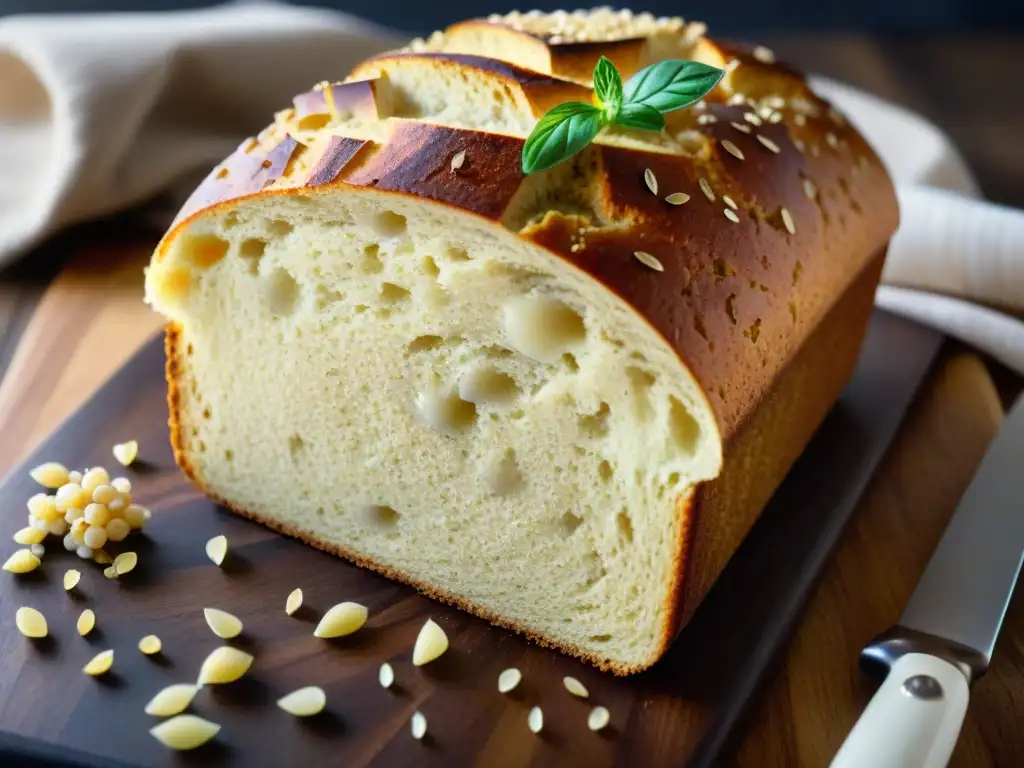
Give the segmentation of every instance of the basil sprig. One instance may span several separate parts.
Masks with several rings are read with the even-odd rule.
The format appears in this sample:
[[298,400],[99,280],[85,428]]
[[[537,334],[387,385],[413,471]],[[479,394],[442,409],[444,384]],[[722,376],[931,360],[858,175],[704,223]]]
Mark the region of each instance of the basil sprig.
[[701,99],[714,88],[725,74],[723,70],[695,61],[681,60],[665,60],[649,66],[638,72],[624,84],[619,73],[611,61],[602,55],[595,66],[593,78],[596,105],[579,102],[567,102],[556,106],[543,115],[527,139],[522,152],[522,171],[527,174],[545,170],[569,158],[587,146],[604,126],[614,124],[646,130],[660,131],[665,127],[664,114],[686,107]]

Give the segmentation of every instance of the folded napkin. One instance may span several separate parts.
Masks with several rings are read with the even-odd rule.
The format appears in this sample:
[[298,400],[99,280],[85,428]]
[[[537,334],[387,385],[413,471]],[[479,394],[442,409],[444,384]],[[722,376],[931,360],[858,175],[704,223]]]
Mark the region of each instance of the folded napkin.
[[[0,199],[0,264],[12,259],[57,229],[149,201],[161,193],[176,204],[209,168],[233,150],[240,138],[261,129],[271,113],[290,104],[291,96],[323,79],[339,79],[366,56],[402,43],[401,36],[343,13],[266,3],[238,4],[187,12],[12,17],[0,21]],[[897,183],[902,223],[892,244],[877,301],[884,308],[934,326],[986,352],[1024,375],[1024,323],[998,310],[1024,312],[1024,213],[979,201],[976,184],[958,152],[937,128],[911,113],[841,84],[813,77],[813,86],[847,113],[877,149]]]

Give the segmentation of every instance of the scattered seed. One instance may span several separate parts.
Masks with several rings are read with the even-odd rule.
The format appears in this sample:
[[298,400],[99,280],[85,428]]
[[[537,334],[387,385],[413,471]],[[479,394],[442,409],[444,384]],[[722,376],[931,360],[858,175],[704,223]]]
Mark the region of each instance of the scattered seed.
[[425,716],[419,711],[415,711],[411,718],[410,725],[411,733],[414,739],[418,740],[422,740],[426,734],[427,730],[427,721]]
[[447,636],[442,628],[432,619],[428,619],[421,629],[416,640],[413,652],[413,666],[422,666],[438,658],[448,649],[449,643]]
[[38,556],[28,549],[20,549],[10,556],[2,566],[4,570],[17,574],[29,573],[37,568],[41,562]]
[[722,200],[728,207],[734,210],[738,210],[738,206],[733,199],[729,196],[723,194]]
[[78,633],[82,636],[86,636],[91,632],[95,625],[96,621],[95,615],[92,609],[84,609],[78,619],[76,625]]
[[652,193],[656,195],[658,194],[658,183],[654,173],[649,169],[644,169],[644,176],[645,184]]
[[806,123],[806,117],[803,113],[798,113],[794,115],[794,123],[798,126],[804,126]]
[[727,208],[723,210],[726,218],[735,223],[739,223],[740,220],[736,212],[731,209]]
[[16,613],[16,625],[18,630],[25,636],[31,638],[42,638],[47,636],[48,629],[46,620],[42,613],[36,609],[29,607],[19,607]]
[[244,675],[253,661],[253,656],[230,646],[221,646],[210,653],[201,666],[197,682],[200,686],[210,684],[223,684],[233,682]]
[[30,545],[29,549],[31,553],[40,558],[45,554],[45,547],[41,544],[37,544]]
[[745,112],[743,116],[745,120],[753,125],[758,126],[762,125],[762,119],[753,112]]
[[803,141],[799,139],[795,139],[793,142],[796,149],[802,153],[805,151],[805,145]]
[[159,637],[153,634],[142,637],[138,643],[138,647],[141,652],[146,655],[153,655],[159,653],[162,647],[162,643]]
[[75,588],[80,581],[81,577],[80,571],[73,569],[68,569],[63,576],[63,586],[66,592]]
[[226,537],[223,535],[219,535],[212,538],[206,543],[205,548],[206,553],[210,560],[219,566],[222,565],[227,553],[228,546]]
[[707,113],[699,115],[697,119],[698,124],[705,125],[713,124],[717,122],[717,118],[714,114]]
[[150,729],[151,735],[167,747],[177,750],[190,750],[200,746],[216,736],[220,729],[219,725],[194,715],[184,714],[173,717]]
[[103,651],[98,654],[83,667],[83,673],[89,676],[97,676],[102,675],[109,671],[113,663],[114,657],[114,652],[112,649]]
[[702,177],[699,180],[699,186],[701,190],[705,196],[710,202],[714,202],[715,198],[715,195],[706,179]]
[[730,154],[740,160],[744,160],[745,158],[741,150],[731,141],[723,139],[720,143],[723,148]]
[[309,686],[297,690],[283,697],[277,701],[277,706],[295,717],[306,717],[318,714],[326,707],[326,695],[323,689],[317,686]]
[[563,677],[563,685],[569,693],[579,698],[589,698],[589,690],[577,679],[570,676]]
[[763,146],[772,152],[777,154],[781,151],[778,145],[767,137],[759,134],[755,137]]
[[510,692],[518,686],[522,679],[522,675],[519,669],[515,668],[509,668],[500,673],[498,680],[498,688],[499,692],[505,694]]
[[215,635],[224,639],[231,639],[237,637],[243,631],[243,624],[237,617],[225,611],[214,608],[204,608],[204,615],[208,625]]
[[47,536],[47,532],[33,526],[28,526],[21,529],[14,534],[13,539],[16,543],[25,546],[29,546],[42,543]]
[[113,561],[113,567],[117,576],[123,575],[131,571],[136,567],[138,560],[136,552],[124,552],[116,556]]
[[745,124],[732,121],[728,124],[733,128],[738,131],[745,134],[752,134],[752,126]]
[[111,565],[104,569],[103,574],[106,578],[111,579],[117,579],[117,573],[115,567]]
[[389,663],[385,662],[380,667],[378,675],[378,679],[381,686],[386,689],[390,688],[393,684],[395,679],[394,671],[392,667]]
[[324,615],[313,633],[317,637],[328,639],[346,636],[360,629],[366,622],[368,615],[368,609],[363,605],[353,602],[343,602],[332,607]]
[[466,155],[466,151],[458,151],[452,158],[450,165],[452,172],[456,171],[462,167],[465,161]]
[[796,234],[795,224],[791,214],[790,213],[787,208],[783,207],[780,212],[783,223],[788,232],[792,235]]
[[30,471],[30,475],[36,482],[44,487],[51,489],[57,489],[69,482],[68,481],[69,470],[63,465],[57,462],[48,462],[34,468]]
[[664,266],[656,257],[649,253],[644,251],[634,251],[634,255],[636,259],[649,268],[655,271],[664,272]]
[[839,142],[837,136],[831,132],[826,133],[826,141],[830,147],[834,149],[838,149]]
[[538,706],[533,706],[529,712],[528,717],[528,726],[530,731],[536,734],[540,732],[543,728],[543,714],[542,709]]
[[597,706],[589,712],[587,723],[589,730],[596,732],[605,728],[610,723],[610,714],[608,709],[602,706]]
[[817,194],[817,190],[813,182],[809,179],[803,179],[803,187],[805,195],[807,198],[812,200],[816,198]]
[[752,54],[754,58],[763,63],[770,64],[775,62],[775,55],[772,50],[762,45],[754,47]]
[[132,464],[138,456],[138,442],[133,440],[123,443],[114,445],[112,451],[115,458],[119,463],[126,467]]
[[169,717],[180,714],[188,707],[198,690],[198,686],[191,684],[172,684],[159,691],[146,706],[144,710],[146,714],[159,717]]
[[290,616],[302,607],[302,589],[293,589],[288,595],[288,599],[284,601],[284,612]]
[[773,112],[768,118],[768,122],[771,124],[778,124],[783,120],[783,116],[781,112]]
[[669,195],[665,199],[665,201],[673,205],[682,205],[689,201],[691,195],[681,192],[676,192]]

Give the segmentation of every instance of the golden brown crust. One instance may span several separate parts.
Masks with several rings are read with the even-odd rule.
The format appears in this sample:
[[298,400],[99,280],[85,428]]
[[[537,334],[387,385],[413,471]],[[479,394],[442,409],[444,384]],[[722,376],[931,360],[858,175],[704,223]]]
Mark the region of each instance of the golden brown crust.
[[363,148],[371,144],[368,140],[360,140],[337,136],[331,136],[326,143],[325,147],[319,159],[313,166],[305,183],[306,187],[314,187],[328,184],[336,180],[342,172]]
[[[388,139],[379,150],[358,167],[347,168],[339,180],[351,185],[407,194],[442,202],[493,220],[499,220],[522,181],[519,157],[523,141],[518,138],[497,134],[405,121],[396,124]],[[461,154],[461,165],[452,162]]]
[[268,150],[263,150],[256,138],[248,138],[221,164],[214,168],[186,201],[172,224],[172,229],[194,214],[225,200],[247,196],[265,189],[284,174],[293,155],[299,145],[293,137],[289,135],[274,143]]

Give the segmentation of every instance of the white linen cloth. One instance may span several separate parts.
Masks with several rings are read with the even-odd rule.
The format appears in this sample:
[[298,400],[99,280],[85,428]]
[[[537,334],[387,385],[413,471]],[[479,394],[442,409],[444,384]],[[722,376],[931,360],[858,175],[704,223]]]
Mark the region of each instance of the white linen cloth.
[[[323,79],[338,79],[366,56],[403,42],[394,33],[342,13],[259,2],[183,12],[9,17],[0,21],[0,265],[19,256],[45,236],[65,226],[121,210],[170,191],[178,202],[208,169],[232,151],[242,137],[257,132],[275,111],[289,105],[291,96]],[[1024,312],[1024,213],[980,201],[974,180],[958,152],[938,129],[915,115],[846,86],[815,78],[812,84],[848,114],[878,150],[897,183],[903,223],[892,244],[877,301],[880,306],[934,326],[990,354],[1024,376],[1024,322],[983,305]]]

